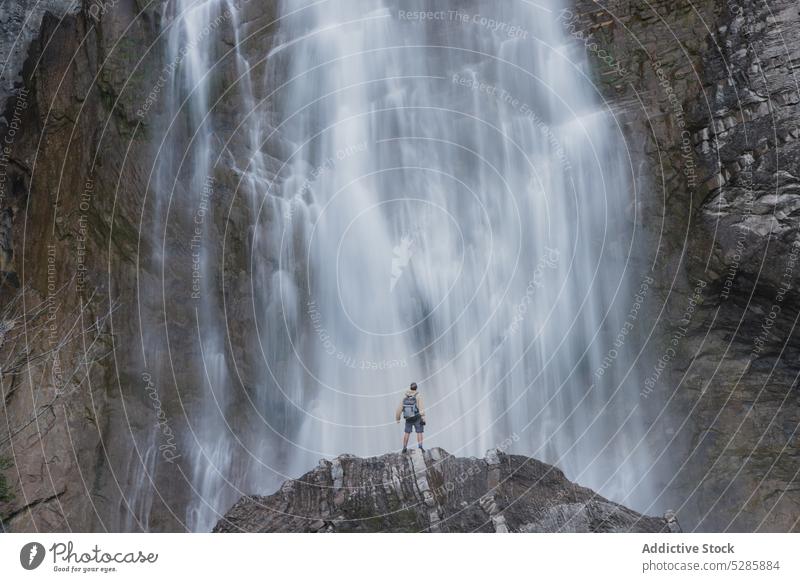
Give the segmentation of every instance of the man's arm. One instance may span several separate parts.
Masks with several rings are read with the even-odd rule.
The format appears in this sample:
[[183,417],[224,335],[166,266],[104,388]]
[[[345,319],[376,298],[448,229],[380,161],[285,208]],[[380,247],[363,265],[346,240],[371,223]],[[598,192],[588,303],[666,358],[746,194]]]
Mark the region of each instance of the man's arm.
[[423,402],[423,398],[420,394],[417,398],[417,403],[420,414],[423,420],[425,420],[425,415],[426,415]]
[[401,402],[397,409],[396,408],[396,412],[395,416],[396,422],[399,422],[402,414],[403,407],[402,400]]

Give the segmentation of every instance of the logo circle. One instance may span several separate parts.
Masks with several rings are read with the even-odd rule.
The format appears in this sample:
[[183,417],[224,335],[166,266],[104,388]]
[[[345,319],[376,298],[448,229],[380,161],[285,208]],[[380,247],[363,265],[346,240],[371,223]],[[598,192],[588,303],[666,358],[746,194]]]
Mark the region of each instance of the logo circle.
[[20,562],[23,568],[27,570],[33,570],[40,566],[44,559],[46,554],[44,546],[37,542],[30,542],[23,546],[20,552]]

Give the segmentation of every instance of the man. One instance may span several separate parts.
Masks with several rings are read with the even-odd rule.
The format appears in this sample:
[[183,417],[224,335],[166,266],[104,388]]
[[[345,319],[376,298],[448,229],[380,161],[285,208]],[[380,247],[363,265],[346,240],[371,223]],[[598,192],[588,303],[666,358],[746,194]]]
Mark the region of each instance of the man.
[[405,392],[401,402],[396,411],[396,422],[400,423],[401,415],[405,420],[405,426],[403,438],[403,453],[407,453],[407,446],[412,428],[416,431],[417,436],[418,448],[424,453],[423,442],[423,436],[425,421],[425,412],[421,395],[417,391],[417,387],[416,383],[411,383],[410,389]]

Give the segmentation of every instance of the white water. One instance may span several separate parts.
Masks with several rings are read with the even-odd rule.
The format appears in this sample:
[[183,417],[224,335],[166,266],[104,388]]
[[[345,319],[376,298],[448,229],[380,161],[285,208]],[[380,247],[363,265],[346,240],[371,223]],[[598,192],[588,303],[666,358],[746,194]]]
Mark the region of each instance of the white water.
[[[307,2],[283,0],[282,43],[272,51],[276,66],[290,82],[279,95],[280,131],[296,145],[278,196],[291,200],[293,221],[284,233],[281,269],[267,282],[274,309],[266,341],[270,346],[295,341],[289,357],[273,363],[280,371],[284,390],[304,411],[294,471],[309,467],[312,458],[342,453],[377,454],[398,448],[399,432],[391,420],[398,393],[412,380],[419,384],[429,410],[428,440],[456,454],[479,454],[512,438],[513,449],[557,462],[569,475],[618,499],[628,494],[645,466],[646,450],[635,448],[644,429],[635,413],[627,418],[639,398],[636,373],[621,381],[630,368],[630,346],[621,347],[615,363],[590,391],[594,371],[613,347],[609,341],[623,326],[633,295],[625,273],[632,228],[624,217],[633,200],[624,144],[611,116],[605,113],[587,77],[580,53],[568,49],[557,3],[495,2],[440,3],[420,2]],[[421,21],[402,16],[398,10],[441,10],[439,20]]]
[[[133,509],[125,529],[132,529],[132,518],[141,529],[151,529],[154,487],[164,484],[156,480],[159,460],[166,467],[158,452],[177,439],[174,455],[180,458],[179,483],[170,483],[158,496],[171,506],[167,509],[174,519],[191,531],[209,531],[219,518],[219,511],[232,503],[240,494],[234,484],[243,482],[236,468],[235,437],[229,426],[232,419],[231,375],[226,358],[217,280],[220,260],[212,226],[218,209],[214,207],[217,153],[220,141],[213,105],[218,93],[219,49],[221,36],[237,26],[238,5],[224,0],[175,0],[167,3],[163,23],[166,48],[161,78],[164,82],[155,98],[164,101],[165,118],[149,124],[158,150],[153,176],[154,214],[148,218],[156,242],[154,265],[161,271],[162,287],[142,287],[142,295],[158,293],[167,312],[159,314],[144,326],[145,348],[161,399],[173,384],[177,391],[178,404],[165,415],[167,429],[176,433],[175,438],[166,438],[159,425],[147,443],[147,463],[143,463],[129,502]],[[191,348],[199,357],[187,360],[180,350],[166,349],[187,332],[170,324],[177,306],[190,318]],[[187,292],[179,297],[170,296],[177,283]],[[175,224],[190,224],[190,229],[175,231]],[[180,382],[180,378],[196,378],[190,386]],[[170,501],[176,491],[182,491],[179,502]],[[186,239],[174,240],[177,231]]]
[[[247,73],[240,79],[245,124],[240,128],[256,154],[237,172],[255,213],[251,274],[260,340],[248,356],[267,363],[249,404],[262,421],[251,430],[244,461],[234,462],[235,447],[225,427],[238,421],[225,404],[230,371],[222,352],[224,329],[211,322],[201,332],[210,382],[191,434],[194,499],[186,511],[189,528],[207,531],[237,492],[271,493],[283,474],[297,476],[321,458],[346,453],[371,455],[399,449],[401,435],[392,418],[401,393],[412,380],[418,382],[428,410],[427,443],[458,455],[479,455],[496,446],[556,463],[569,477],[616,500],[641,508],[650,494],[650,455],[640,440],[646,429],[637,411],[640,387],[633,360],[639,346],[611,344],[626,322],[637,282],[628,274],[633,232],[631,171],[620,133],[588,79],[586,56],[566,38],[557,2],[426,2],[282,0],[279,33],[269,57],[268,86],[254,87]],[[199,185],[208,174],[214,126],[199,121],[208,111],[206,74],[214,67],[198,41],[183,66],[185,86],[199,88],[190,98],[194,126],[200,128],[193,171]],[[210,0],[183,21],[181,35],[198,35],[223,6],[231,11],[234,29],[239,11],[233,4]],[[263,153],[275,139],[289,145],[273,180]],[[400,15],[399,11],[442,10],[442,18],[422,21]],[[273,93],[264,105],[274,113],[267,124],[255,98]],[[605,359],[612,362],[601,377],[594,374]],[[248,60],[237,54],[240,70],[247,72]],[[209,288],[206,310],[217,305]],[[178,11],[197,2],[178,0]]]

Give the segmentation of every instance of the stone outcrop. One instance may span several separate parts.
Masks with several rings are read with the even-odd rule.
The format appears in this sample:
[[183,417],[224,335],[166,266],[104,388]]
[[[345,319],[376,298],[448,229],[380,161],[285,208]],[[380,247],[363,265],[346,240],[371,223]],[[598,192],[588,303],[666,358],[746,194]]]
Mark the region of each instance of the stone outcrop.
[[674,520],[644,516],[601,497],[590,490],[570,482],[559,469],[533,459],[491,450],[484,459],[454,457],[438,447],[424,453],[414,449],[407,454],[395,453],[369,458],[342,455],[330,461],[322,459],[317,468],[298,479],[287,481],[275,494],[265,497],[247,496],[238,501],[216,525],[214,532],[597,532],[667,532],[680,530]]

